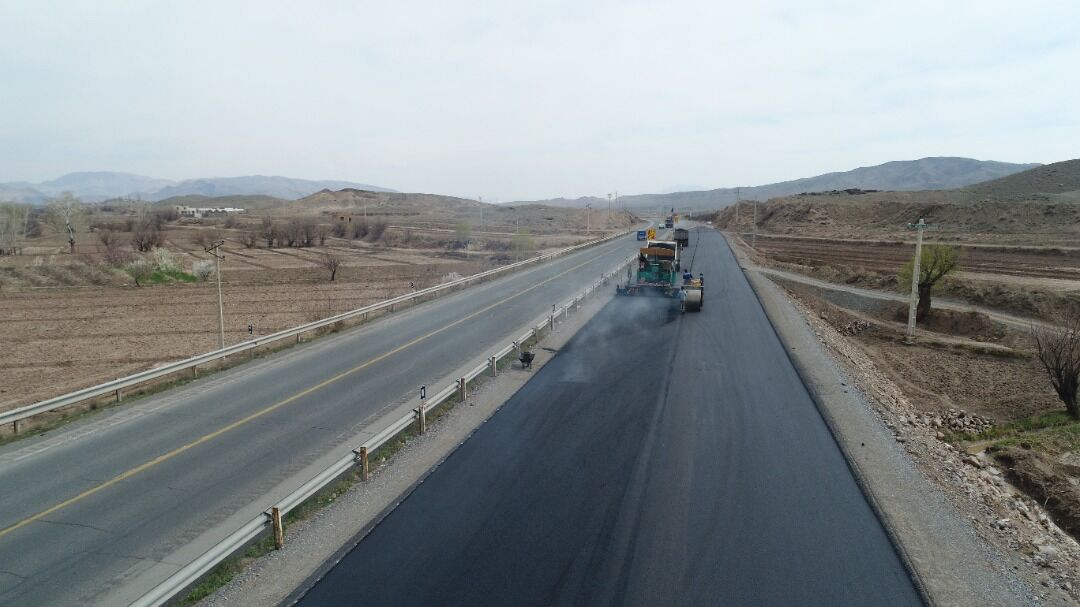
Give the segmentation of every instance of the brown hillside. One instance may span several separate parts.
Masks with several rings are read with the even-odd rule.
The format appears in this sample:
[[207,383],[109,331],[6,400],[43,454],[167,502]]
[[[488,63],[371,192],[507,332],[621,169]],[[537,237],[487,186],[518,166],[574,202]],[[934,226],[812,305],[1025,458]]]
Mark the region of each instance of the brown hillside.
[[965,190],[983,199],[1002,201],[1041,199],[1049,199],[1047,195],[1075,193],[1080,193],[1080,158],[1042,166],[997,179],[969,186]]

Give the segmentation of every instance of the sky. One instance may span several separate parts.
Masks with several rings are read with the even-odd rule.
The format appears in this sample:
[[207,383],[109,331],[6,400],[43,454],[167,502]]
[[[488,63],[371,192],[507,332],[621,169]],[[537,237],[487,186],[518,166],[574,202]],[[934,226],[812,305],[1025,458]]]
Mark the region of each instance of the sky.
[[499,201],[753,185],[926,156],[961,156],[1015,162],[1052,162],[1080,156],[1080,2],[911,0],[900,2],[766,0],[755,2],[691,1],[424,1],[186,2],[0,0],[0,181],[43,181],[72,171],[113,170],[171,179],[256,174],[355,181],[398,189]]

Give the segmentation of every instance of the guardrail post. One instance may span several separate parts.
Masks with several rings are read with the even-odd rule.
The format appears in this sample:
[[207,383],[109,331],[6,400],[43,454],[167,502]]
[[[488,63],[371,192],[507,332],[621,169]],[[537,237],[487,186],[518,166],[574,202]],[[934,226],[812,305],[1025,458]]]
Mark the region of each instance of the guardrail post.
[[270,517],[273,530],[274,542],[276,550],[281,550],[284,545],[284,538],[282,520],[279,507],[272,507],[269,515]]
[[458,379],[458,394],[459,398],[462,402],[466,401],[467,397],[467,380],[463,377]]
[[491,356],[489,360],[491,377],[497,377],[497,357]]
[[298,333],[296,335],[296,344],[299,344],[301,341],[301,335],[302,334]]
[[426,408],[423,400],[416,411],[418,418],[420,434],[426,434]]
[[356,452],[359,459],[361,470],[361,480],[366,482],[369,478],[369,458],[367,446],[361,446]]
[[20,434],[22,426],[22,420],[15,420],[12,425],[13,427],[13,434],[16,435]]
[[197,365],[193,365],[195,366],[192,366],[192,378],[194,379],[198,377],[197,369]]
[[115,399],[117,403],[121,402],[122,400],[122,393],[121,389],[116,389],[115,394]]

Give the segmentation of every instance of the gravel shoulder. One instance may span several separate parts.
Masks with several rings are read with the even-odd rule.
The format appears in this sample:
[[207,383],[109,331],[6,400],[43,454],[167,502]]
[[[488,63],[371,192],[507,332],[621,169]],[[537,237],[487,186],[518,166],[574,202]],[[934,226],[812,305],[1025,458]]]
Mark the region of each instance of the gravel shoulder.
[[[924,470],[934,463],[947,469],[964,469],[963,454],[926,432],[914,437],[918,429],[901,423],[906,404],[902,393],[880,373],[876,374],[869,359],[839,356],[843,338],[829,327],[814,324],[765,274],[752,267],[739,247],[732,246],[750,282],[852,468],[930,604],[937,605],[1012,605],[1073,604],[1070,596],[1059,587],[1037,586],[1040,573],[1033,565],[986,542],[975,527],[973,513],[955,502],[956,495],[947,493]],[[960,476],[953,489],[959,492],[985,487]]]
[[377,468],[367,482],[358,483],[315,515],[287,529],[285,548],[261,557],[224,587],[198,604],[203,607],[234,606],[260,607],[284,602],[310,578],[337,562],[366,532],[391,511],[451,453],[484,423],[532,377],[535,372],[554,357],[558,350],[612,298],[614,289],[602,290],[553,333],[548,334],[533,350],[536,355],[533,371],[519,369],[516,364],[470,393],[468,405],[458,404],[429,428],[426,434],[411,439],[406,446]]

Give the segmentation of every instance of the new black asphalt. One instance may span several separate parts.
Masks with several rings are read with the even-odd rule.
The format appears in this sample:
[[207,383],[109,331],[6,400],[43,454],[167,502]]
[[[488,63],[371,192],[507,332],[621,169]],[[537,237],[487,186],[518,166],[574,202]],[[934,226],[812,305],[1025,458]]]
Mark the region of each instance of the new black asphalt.
[[300,598],[300,605],[917,605],[919,595],[726,245],[714,231],[695,231],[692,236],[693,271],[705,273],[707,293],[702,312],[668,316],[661,300],[618,298],[606,307],[541,371]]

